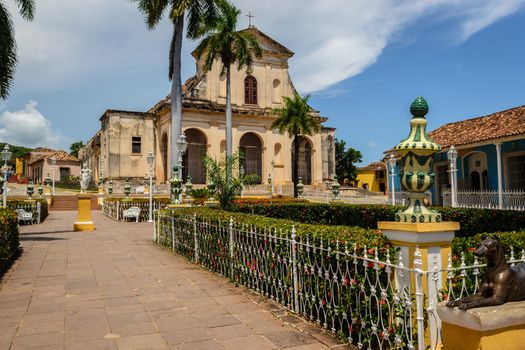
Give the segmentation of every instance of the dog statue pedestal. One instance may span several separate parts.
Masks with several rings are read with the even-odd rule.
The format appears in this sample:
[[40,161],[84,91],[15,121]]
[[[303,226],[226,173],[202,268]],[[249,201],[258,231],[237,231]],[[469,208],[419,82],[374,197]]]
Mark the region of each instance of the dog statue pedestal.
[[525,338],[525,301],[519,302],[512,302],[497,306],[493,306],[470,309],[465,311],[454,308],[446,307],[444,302],[438,305],[437,310],[439,316],[442,322],[443,348],[449,350],[490,350],[494,349],[507,350],[520,350],[525,348],[524,340]]
[[74,224],[74,231],[94,231],[95,229],[94,223],[91,219],[91,194],[78,194],[78,216],[77,220]]

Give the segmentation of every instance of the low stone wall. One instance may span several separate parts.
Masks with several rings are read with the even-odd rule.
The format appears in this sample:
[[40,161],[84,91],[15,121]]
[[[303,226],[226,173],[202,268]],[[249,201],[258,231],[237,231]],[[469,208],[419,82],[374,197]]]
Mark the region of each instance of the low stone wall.
[[525,346],[524,342],[525,338],[525,301],[508,303],[498,306],[476,308],[465,311],[460,310],[456,308],[450,308],[445,306],[446,303],[440,303],[437,310],[442,323],[443,348],[447,350],[492,350],[496,349],[505,350],[523,350]]

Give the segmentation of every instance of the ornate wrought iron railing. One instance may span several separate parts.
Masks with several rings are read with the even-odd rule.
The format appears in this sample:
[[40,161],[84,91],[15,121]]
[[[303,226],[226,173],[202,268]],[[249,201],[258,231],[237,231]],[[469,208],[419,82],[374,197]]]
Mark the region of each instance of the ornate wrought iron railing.
[[[141,209],[139,216],[139,221],[148,221],[149,217],[149,202],[139,201],[135,201],[131,200],[127,201],[123,199],[118,201],[104,201],[102,207],[102,213],[116,221],[124,221],[123,212],[127,209],[133,207],[137,207]],[[163,201],[154,200],[152,210],[154,211],[165,208],[169,204]]]
[[21,216],[19,214],[19,223],[21,222],[25,224],[39,224],[41,220],[41,203],[37,202],[33,203],[19,203],[13,204],[7,201],[7,205],[9,209],[10,208],[14,210],[18,210],[20,209],[32,215],[32,219],[30,220],[20,220]]
[[[457,207],[464,208],[496,209],[500,209],[499,200],[499,195],[497,190],[485,190],[481,191],[467,190],[461,190],[457,192]],[[502,202],[501,209],[508,210],[518,210],[522,211],[525,210],[525,190],[506,190],[502,192]],[[448,190],[443,193],[443,206],[451,206],[451,192]]]
[[[408,262],[393,259],[388,249],[352,246],[339,242],[329,242],[296,236],[295,231],[284,232],[271,228],[262,229],[230,222],[214,223],[195,217],[183,217],[157,212],[155,217],[153,240],[195,262],[273,300],[281,305],[326,329],[343,340],[354,344],[360,349],[438,349],[441,342],[441,324],[435,308],[439,302],[459,298],[477,291],[482,280],[485,267],[469,252],[457,258],[449,256],[445,268],[440,270],[436,259],[430,264],[433,268],[428,271],[422,269],[421,255],[417,249],[411,269]],[[521,251],[521,257],[517,259],[512,248],[509,260],[510,265],[525,261],[525,251]],[[474,261],[470,266],[467,261]]]

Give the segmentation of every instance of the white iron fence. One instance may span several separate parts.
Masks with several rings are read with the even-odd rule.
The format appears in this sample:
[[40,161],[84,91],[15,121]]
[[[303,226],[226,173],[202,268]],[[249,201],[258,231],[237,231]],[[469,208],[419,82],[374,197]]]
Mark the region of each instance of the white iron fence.
[[[7,202],[7,207],[17,211],[17,214],[19,223],[30,224],[40,224],[41,218],[41,202],[31,203],[18,203],[20,202],[13,203]],[[28,217],[24,218],[24,212],[30,214],[31,218]]]
[[[456,193],[457,199],[457,207],[464,208],[496,209],[500,209],[499,202],[499,195],[497,190],[469,191],[461,190]],[[519,210],[521,211],[525,210],[525,190],[506,190],[502,192],[502,202],[501,209],[508,210]],[[443,194],[443,206],[451,206],[451,192],[446,190]]]
[[[148,221],[149,217],[149,202],[143,201],[124,200],[114,201],[110,201],[104,200],[102,207],[102,212],[107,216],[117,221],[124,221],[123,212],[132,207],[136,207],[140,208],[139,221]],[[169,204],[163,201],[155,200],[153,202],[152,210],[154,211],[165,208]]]
[[[314,241],[308,237],[297,237],[294,229],[287,234],[270,228],[264,229],[235,224],[231,219],[229,223],[210,222],[195,217],[175,217],[159,211],[156,215],[153,240],[197,263],[271,299],[362,349],[437,349],[441,341],[441,324],[436,311],[437,302],[461,297],[476,291],[482,279],[484,266],[476,259],[471,267],[466,265],[467,258],[463,255],[456,261],[449,255],[447,267],[439,271],[437,259],[432,262],[433,269],[426,271],[422,270],[422,258],[418,249],[415,254],[413,268],[407,268],[408,262],[394,259],[388,249],[351,246],[338,242]],[[515,259],[512,252],[510,260],[511,264],[525,260],[525,251],[519,259]],[[428,288],[428,296],[424,297],[424,283]],[[425,337],[425,324],[428,324],[429,336]]]

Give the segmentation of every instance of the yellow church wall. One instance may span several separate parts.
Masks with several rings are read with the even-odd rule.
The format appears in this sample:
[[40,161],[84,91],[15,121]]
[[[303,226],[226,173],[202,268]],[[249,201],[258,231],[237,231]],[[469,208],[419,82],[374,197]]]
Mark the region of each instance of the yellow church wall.
[[23,176],[23,158],[21,157],[15,159],[15,175],[19,176],[19,177]]

